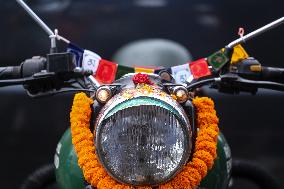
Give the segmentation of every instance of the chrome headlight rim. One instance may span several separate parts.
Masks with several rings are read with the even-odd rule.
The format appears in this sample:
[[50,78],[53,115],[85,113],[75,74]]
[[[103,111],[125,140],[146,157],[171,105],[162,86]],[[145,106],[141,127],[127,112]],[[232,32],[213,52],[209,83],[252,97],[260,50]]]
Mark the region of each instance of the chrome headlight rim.
[[[162,108],[169,112],[173,114],[178,121],[182,129],[184,136],[185,141],[184,142],[184,152],[182,157],[180,161],[174,171],[160,182],[156,184],[150,184],[150,186],[157,186],[167,182],[176,176],[180,172],[182,168],[188,161],[190,157],[193,147],[193,133],[191,124],[189,122],[186,114],[181,114],[175,107],[168,103],[160,99],[145,96],[142,96],[127,100],[127,103],[134,101],[140,100],[141,105],[136,105],[136,106],[155,106]],[[111,168],[103,157],[103,153],[102,147],[100,142],[101,138],[102,129],[104,125],[104,121],[106,121],[112,116],[119,112],[119,111],[127,109],[126,107],[130,108],[135,106],[134,104],[129,107],[124,101],[111,108],[107,110],[100,120],[97,120],[95,131],[95,135],[96,153],[100,162],[109,175],[116,180],[121,183],[126,184],[137,186],[142,186],[149,185],[149,183],[141,183],[139,184],[123,180],[112,171]],[[153,103],[147,103],[150,99],[150,101],[161,102],[154,105]]]

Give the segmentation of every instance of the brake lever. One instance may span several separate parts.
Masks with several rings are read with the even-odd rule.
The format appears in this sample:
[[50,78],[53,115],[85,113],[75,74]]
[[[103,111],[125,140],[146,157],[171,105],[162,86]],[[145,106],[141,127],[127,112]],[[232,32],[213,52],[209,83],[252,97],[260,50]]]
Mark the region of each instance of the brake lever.
[[62,90],[64,89],[50,91],[42,92],[36,93],[38,94],[34,94],[30,93],[27,89],[27,95],[28,93],[29,97],[33,98],[37,98],[51,96],[56,95],[61,93],[76,92],[84,92],[95,93],[96,91],[97,90],[87,89],[71,88],[70,89],[66,89]]
[[231,73],[226,73],[228,74],[221,75],[219,80],[215,82],[211,85],[211,88],[214,88],[219,90],[220,92],[232,94],[238,94],[241,92],[248,92],[254,95],[258,90],[258,88],[264,88],[273,90],[284,91],[284,84],[275,82],[267,81],[261,81],[246,79],[235,74]]
[[272,89],[270,90],[284,91],[284,84],[276,82],[266,81],[258,81],[246,79],[240,77],[236,82],[242,85],[244,85],[248,87],[261,88]]
[[241,92],[248,92],[254,95],[258,91],[258,87],[254,85],[253,86],[251,82],[248,82],[253,80],[248,80],[241,77],[235,74],[231,73],[226,73],[228,74],[221,75],[219,80],[218,80],[211,85],[211,89],[212,88],[218,89],[219,92],[231,94],[238,94]]

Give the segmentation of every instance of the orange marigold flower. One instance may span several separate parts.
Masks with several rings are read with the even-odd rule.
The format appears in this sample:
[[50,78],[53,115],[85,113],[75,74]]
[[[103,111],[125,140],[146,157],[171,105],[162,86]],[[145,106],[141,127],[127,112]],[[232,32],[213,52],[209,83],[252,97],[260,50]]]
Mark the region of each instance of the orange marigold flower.
[[193,101],[192,101],[197,110],[204,109],[206,107],[214,108],[214,103],[210,98],[206,97],[196,97],[196,99],[195,97]]
[[189,180],[191,184],[191,187],[194,188],[200,184],[202,178],[198,171],[199,170],[197,170],[194,168],[191,167],[187,169],[187,173],[191,176],[189,176]]
[[197,139],[195,140],[200,141],[198,140],[202,141],[203,139],[207,139],[205,140],[216,142],[218,137],[218,132],[215,130],[211,128],[205,128],[201,130],[198,133]]
[[215,143],[215,142],[214,138],[213,138],[208,135],[198,135],[197,139],[196,137],[196,142],[199,143],[205,141],[211,142]]
[[75,138],[71,141],[74,143],[79,143],[79,142],[87,140],[88,141],[94,141],[94,138],[92,134],[87,134],[83,132],[82,132],[78,134],[76,134],[76,138]]
[[106,176],[98,182],[97,187],[97,189],[113,189],[117,184],[117,182],[108,175]]
[[167,183],[159,186],[159,189],[174,189],[174,188],[171,184],[170,182]]
[[95,173],[94,173],[91,181],[85,180],[90,183],[91,183],[92,186],[97,186],[100,180],[102,180],[105,176],[106,178],[107,174],[105,170],[101,167],[97,167],[95,168],[94,169]]
[[206,111],[206,113],[202,113],[198,114],[197,119],[198,124],[199,122],[198,127],[201,128],[205,127],[209,124],[218,124],[219,121],[217,116],[211,113],[207,113]]
[[209,124],[203,128],[206,129],[211,129],[213,131],[217,131],[215,132],[219,133],[219,129],[217,124]]
[[[74,144],[76,144],[75,149],[78,151],[82,150],[87,146],[94,146],[94,142],[91,140],[83,140],[77,143]],[[92,149],[94,149],[93,147]]]
[[197,158],[193,158],[191,162],[188,163],[188,167],[190,167],[194,168],[198,171],[202,178],[204,178],[206,176],[207,172],[207,166],[205,162]]
[[196,143],[195,148],[196,151],[202,150],[206,151],[210,153],[215,160],[216,154],[216,148],[217,148],[215,143],[207,141],[203,141],[199,143]]
[[180,173],[174,178],[173,179],[171,182],[171,186],[172,185],[174,189],[192,189],[191,184],[190,186],[190,181],[188,177],[185,172],[182,172]]
[[135,187],[125,185],[121,184],[116,184],[113,189],[134,189]]
[[86,146],[85,148],[80,148],[82,149],[78,150],[77,154],[79,158],[83,156],[89,156],[91,154],[95,154],[95,149],[94,148],[90,146]]
[[194,152],[193,157],[196,158],[200,159],[206,163],[208,169],[211,169],[214,163],[214,159],[210,153],[204,150],[201,150]]
[[174,188],[171,184],[171,182],[169,182],[165,184],[159,186],[159,189],[174,189]]
[[98,168],[96,167],[101,168],[102,167],[100,163],[96,160],[92,160],[94,161],[85,162],[87,163],[81,164],[83,165],[82,167],[83,169],[87,169]]
[[87,180],[92,180],[93,175],[96,173],[95,170],[96,172],[95,168],[91,167],[86,168],[88,169],[83,169],[86,171],[83,171],[84,178]]

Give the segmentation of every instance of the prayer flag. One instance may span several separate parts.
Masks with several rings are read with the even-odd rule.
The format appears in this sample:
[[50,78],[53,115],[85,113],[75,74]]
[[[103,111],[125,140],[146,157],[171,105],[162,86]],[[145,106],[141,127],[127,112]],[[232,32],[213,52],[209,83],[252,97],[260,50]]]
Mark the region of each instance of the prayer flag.
[[153,68],[139,67],[135,67],[135,73],[140,73],[144,72],[145,73],[154,73],[155,69]]
[[118,65],[112,62],[102,59],[101,59],[98,66],[95,76],[96,80],[102,84],[112,84],[115,79],[116,74]]
[[118,65],[117,70],[116,77],[114,78],[118,79],[124,75],[130,73],[135,73],[135,69],[133,67],[129,67],[121,65]]
[[186,81],[190,82],[193,79],[192,74],[189,67],[189,66],[188,62],[187,64],[180,65],[172,67],[171,68],[172,75],[176,82],[177,83],[185,83]]
[[88,50],[84,50],[82,65],[82,68],[88,70],[92,70],[93,72],[93,74],[94,76],[98,68],[100,60],[101,60],[101,57],[97,54],[93,52]]
[[249,56],[243,47],[239,44],[240,45],[237,45],[234,47],[232,56],[231,60],[231,64],[233,64],[245,59],[249,57]]
[[82,58],[83,58],[84,49],[81,48],[75,45],[76,44],[69,43],[67,48],[67,52],[72,53],[75,59],[77,68],[78,67],[81,67]]
[[203,59],[200,59],[190,63],[190,69],[194,79],[198,79],[198,78],[206,76],[211,75],[211,73],[208,67],[208,64],[205,58],[201,58]]
[[229,60],[229,59],[225,53],[224,50],[220,50],[211,55],[207,58],[207,62],[216,70],[218,70],[222,68]]

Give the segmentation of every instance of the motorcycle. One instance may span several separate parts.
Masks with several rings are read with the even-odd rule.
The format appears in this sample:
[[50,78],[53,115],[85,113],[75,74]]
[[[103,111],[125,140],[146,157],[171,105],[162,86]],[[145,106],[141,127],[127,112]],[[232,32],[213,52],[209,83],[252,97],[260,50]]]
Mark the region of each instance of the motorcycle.
[[[103,59],[95,53],[78,47],[65,38],[59,35],[57,30],[53,31],[21,0],[17,0],[20,4],[51,37],[51,46],[50,53],[45,57],[35,57],[25,60],[20,66],[0,68],[0,86],[23,85],[29,96],[34,98],[48,96],[66,92],[81,92],[75,95],[70,118],[71,128],[66,131],[57,145],[54,161],[54,167],[45,167],[33,174],[26,182],[22,188],[31,188],[36,182],[38,188],[52,180],[54,170],[59,188],[64,189],[93,188],[187,188],[226,189],[232,184],[231,176],[240,176],[244,174],[264,188],[278,188],[273,178],[264,171],[252,165],[239,162],[233,164],[229,145],[218,128],[218,121],[213,101],[205,97],[198,97],[201,87],[206,85],[225,93],[236,94],[243,92],[256,93],[258,88],[265,88],[275,90],[284,91],[284,68],[263,67],[256,59],[249,57],[240,44],[284,22],[283,17],[257,30],[246,35],[240,34],[240,38],[232,42],[208,57],[186,64],[169,68],[133,68],[119,65]],[[58,40],[66,42],[68,47],[66,52],[57,52],[56,44]],[[232,166],[236,170],[232,174]]]

